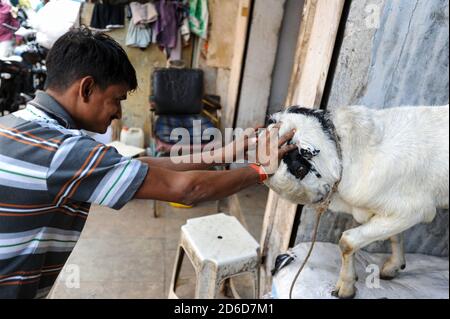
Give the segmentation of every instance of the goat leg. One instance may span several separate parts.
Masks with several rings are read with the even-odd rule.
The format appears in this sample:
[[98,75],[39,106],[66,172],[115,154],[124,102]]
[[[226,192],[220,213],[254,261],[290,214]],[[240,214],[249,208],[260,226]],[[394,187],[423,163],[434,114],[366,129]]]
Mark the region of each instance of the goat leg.
[[396,276],[400,270],[404,270],[406,268],[406,264],[404,252],[403,240],[403,236],[401,233],[390,238],[392,249],[392,254],[388,260],[384,264],[382,270],[380,274],[380,278],[384,280],[390,280],[396,277]]

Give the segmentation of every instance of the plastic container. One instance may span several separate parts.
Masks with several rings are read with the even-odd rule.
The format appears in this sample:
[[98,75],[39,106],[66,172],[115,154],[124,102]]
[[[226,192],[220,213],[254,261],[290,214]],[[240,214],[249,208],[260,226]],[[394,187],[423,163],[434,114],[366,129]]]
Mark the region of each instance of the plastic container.
[[123,127],[120,136],[120,142],[124,143],[124,144],[141,148],[144,148],[144,133],[142,129],[138,128],[133,128]]
[[175,207],[173,208],[188,209],[195,207],[193,206],[189,206],[173,202],[169,202],[170,206]]

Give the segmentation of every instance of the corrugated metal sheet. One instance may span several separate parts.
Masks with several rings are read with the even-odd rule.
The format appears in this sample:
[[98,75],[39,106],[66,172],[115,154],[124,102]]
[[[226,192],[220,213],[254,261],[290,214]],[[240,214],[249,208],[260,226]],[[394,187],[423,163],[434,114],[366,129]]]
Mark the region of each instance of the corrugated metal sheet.
[[404,105],[439,105],[447,104],[449,99],[449,0],[400,0],[395,1],[391,0],[386,2],[381,18],[380,28],[374,38],[367,90],[360,100],[362,104],[373,107],[386,107]]
[[[405,105],[439,105],[448,104],[449,98],[449,5],[448,0],[357,0],[352,2],[343,42],[327,106],[330,109],[344,105],[362,104],[374,108],[382,108]],[[379,14],[379,21],[375,20]]]
[[[327,107],[331,109],[341,106],[359,104],[374,108],[384,108],[408,105],[443,105],[449,103],[449,5],[448,0],[356,0],[352,2],[340,54],[337,63]],[[405,233],[405,246],[407,252],[415,252],[448,257],[449,225],[449,211],[441,211],[431,225],[418,225]],[[342,231],[352,226],[352,219],[345,215],[329,213],[325,216],[321,223],[320,241],[338,242]],[[303,213],[298,233],[297,242],[310,241],[314,222],[314,213],[307,208]],[[384,252],[390,249],[388,243],[376,243],[367,248],[370,251]]]

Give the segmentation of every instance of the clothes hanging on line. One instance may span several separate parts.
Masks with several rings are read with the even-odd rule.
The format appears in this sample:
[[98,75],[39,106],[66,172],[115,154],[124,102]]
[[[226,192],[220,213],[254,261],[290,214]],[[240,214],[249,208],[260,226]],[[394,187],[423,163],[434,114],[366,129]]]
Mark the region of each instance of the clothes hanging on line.
[[156,39],[159,45],[164,48],[170,50],[176,47],[177,41],[177,29],[178,31],[176,16],[176,8],[174,4],[168,2],[161,0],[163,1],[156,1],[155,4],[158,14],[159,18],[154,27],[154,31],[156,32]]
[[182,42],[182,38],[181,29],[179,29],[177,37],[177,43],[176,47],[171,50],[169,51],[171,52],[166,52],[166,55],[170,58],[167,58],[171,61],[178,61],[182,59],[182,51],[183,47]]
[[152,3],[146,3],[142,4],[137,2],[131,2],[129,6],[131,10],[132,16],[132,21],[135,25],[139,24],[152,23],[158,20],[158,14],[156,10],[155,5]]
[[120,4],[116,5],[107,4],[103,3],[96,3],[93,10],[90,27],[93,29],[100,31],[109,31],[113,29],[123,28],[125,24],[125,18],[124,5]]
[[187,16],[185,17],[184,18],[182,24],[180,28],[181,37],[184,45],[188,45],[190,40],[191,32],[189,25],[189,17]]
[[191,32],[204,39],[207,39],[208,33],[209,14],[208,9],[208,4],[207,0],[189,0],[189,25]]
[[179,32],[184,20],[188,17],[189,12],[189,8],[186,1],[171,1],[162,0],[158,1],[155,1],[155,6],[159,16],[158,21],[153,25],[156,41],[161,48],[166,52],[167,57],[170,57],[172,50],[177,48]]
[[153,2],[153,0],[104,0],[101,2],[113,5],[123,4],[124,5],[130,4],[132,2],[136,2],[144,4],[145,3]]
[[147,48],[152,42],[152,28],[147,24],[134,24],[131,20],[130,22],[126,38],[126,45],[132,47],[136,47],[142,49]]

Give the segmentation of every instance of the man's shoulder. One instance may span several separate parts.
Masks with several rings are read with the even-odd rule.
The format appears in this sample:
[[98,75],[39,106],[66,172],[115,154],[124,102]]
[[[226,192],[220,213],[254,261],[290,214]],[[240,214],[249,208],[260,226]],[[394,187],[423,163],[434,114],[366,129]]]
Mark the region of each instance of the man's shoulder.
[[48,142],[46,144],[50,143],[52,146],[57,148],[65,139],[79,135],[77,132],[69,132],[68,130],[64,130],[60,127],[52,123],[47,123],[40,121],[24,119],[14,113],[0,118],[0,128],[5,134],[9,134],[18,137],[28,138],[30,142]]
[[18,116],[14,113],[0,118],[0,142],[1,148],[0,155],[30,163],[43,166],[49,166],[53,158],[60,148],[69,140],[75,138],[85,138],[79,131],[71,130],[66,130],[62,127],[50,122],[46,122],[37,120],[31,120]]

